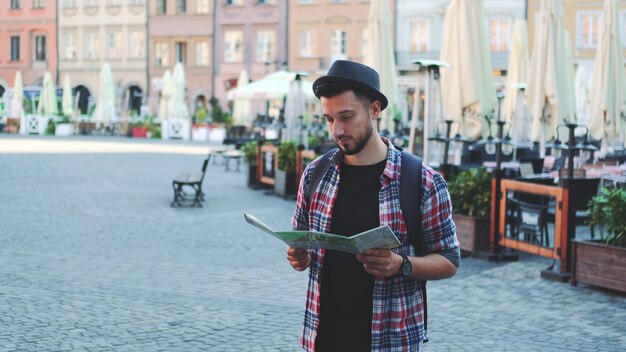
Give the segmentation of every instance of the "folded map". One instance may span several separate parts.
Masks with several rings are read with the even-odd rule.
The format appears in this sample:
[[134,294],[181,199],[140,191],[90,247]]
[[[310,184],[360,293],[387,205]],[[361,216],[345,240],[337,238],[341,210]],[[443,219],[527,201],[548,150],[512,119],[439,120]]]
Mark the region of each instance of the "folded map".
[[291,247],[305,249],[325,249],[336,250],[355,254],[360,253],[372,248],[394,248],[400,246],[400,242],[391,229],[386,225],[381,226],[352,236],[347,236],[309,231],[275,231],[252,215],[250,214],[244,214],[244,218],[248,223],[269,234],[281,240]]

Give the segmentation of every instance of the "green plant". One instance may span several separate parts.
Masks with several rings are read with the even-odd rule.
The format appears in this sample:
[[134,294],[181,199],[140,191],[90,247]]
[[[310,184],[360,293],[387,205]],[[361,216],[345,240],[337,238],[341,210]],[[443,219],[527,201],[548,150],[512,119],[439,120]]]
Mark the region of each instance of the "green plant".
[[626,189],[620,188],[601,188],[599,194],[591,199],[588,204],[589,219],[586,223],[590,226],[597,226],[600,230],[600,237],[606,244],[626,247]]
[[448,188],[451,198],[453,206],[453,213],[475,217],[486,217],[490,215],[491,207],[491,175],[487,172],[485,168],[476,168],[460,172],[453,180],[448,183]]
[[245,160],[249,163],[247,164],[253,165],[257,163],[258,151],[258,142],[256,141],[250,141],[245,144],[241,147],[241,151],[243,152]]
[[55,121],[51,120],[48,120],[48,123],[46,127],[45,134],[48,135],[54,135],[55,133],[56,125]]
[[202,106],[199,106],[196,110],[194,116],[195,114],[195,122],[198,123],[204,123],[206,119],[207,115],[207,111],[206,107]]
[[296,143],[291,141],[281,143],[278,147],[278,169],[284,171],[288,173],[295,172],[296,159],[297,151]]

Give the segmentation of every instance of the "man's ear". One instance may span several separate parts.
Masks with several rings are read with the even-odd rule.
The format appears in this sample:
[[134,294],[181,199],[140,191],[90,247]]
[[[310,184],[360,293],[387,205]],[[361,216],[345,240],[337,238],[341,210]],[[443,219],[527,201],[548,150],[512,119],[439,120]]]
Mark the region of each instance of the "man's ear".
[[381,103],[379,100],[375,100],[371,103],[370,108],[370,109],[373,119],[376,120],[380,119],[382,110],[381,109]]

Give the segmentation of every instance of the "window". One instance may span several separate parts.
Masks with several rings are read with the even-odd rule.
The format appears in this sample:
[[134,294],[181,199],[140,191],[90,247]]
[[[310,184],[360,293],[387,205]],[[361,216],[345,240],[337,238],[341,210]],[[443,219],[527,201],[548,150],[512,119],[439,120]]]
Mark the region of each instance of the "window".
[[107,45],[106,43],[107,49],[107,59],[117,59],[121,58],[122,38],[120,31],[116,31],[107,33]]
[[76,37],[75,33],[65,33],[63,36],[63,43],[64,49],[62,53],[62,57],[68,60],[75,60],[76,58]]
[[491,18],[488,20],[489,26],[489,35],[490,51],[508,51],[509,49],[510,38],[511,28],[511,22],[509,18]]
[[10,61],[18,61],[20,58],[20,37],[18,36],[11,36],[10,39]]
[[256,46],[256,62],[270,62],[274,61],[275,57],[275,49],[274,51],[275,43],[275,32],[267,30],[261,30],[257,31]]
[[243,5],[243,0],[226,0],[226,6],[238,6]]
[[98,31],[89,31],[84,34],[85,52],[85,58],[91,60],[98,59],[99,55],[100,42],[99,40],[100,36]]
[[317,0],[298,0],[299,4],[312,4],[317,3]]
[[132,5],[143,5],[145,2],[145,0],[129,0],[129,4]]
[[186,63],[186,55],[187,57],[186,48],[186,43],[184,42],[176,42],[175,45],[175,56],[176,62]]
[[95,7],[99,5],[98,2],[98,0],[84,0],[84,7]]
[[45,3],[44,0],[33,0],[32,3],[32,8],[36,9],[40,9],[44,8]]
[[242,43],[243,33],[240,31],[225,31],[224,36],[224,62],[242,62],[243,54],[243,47]]
[[198,66],[209,66],[209,46],[208,41],[200,41],[195,43],[195,65]]
[[334,59],[341,58],[345,58],[346,50],[346,32],[342,30],[336,29],[331,31],[330,46],[330,50],[331,58]]
[[166,0],[157,0],[156,8],[157,12],[157,14],[165,14],[167,10],[167,4]]
[[600,13],[598,12],[591,13],[587,12],[585,13],[579,13],[577,17],[577,47],[582,48],[593,48],[597,47],[599,41],[600,25]]
[[430,25],[430,21],[427,19],[414,19],[409,21],[409,34],[410,40],[409,47],[409,51],[414,52],[425,52],[429,51]]
[[176,12],[179,13],[186,13],[187,7],[186,0],[177,0],[176,3]]
[[130,33],[129,40],[129,58],[140,59],[145,57],[145,36],[144,31],[140,30],[135,30]]
[[304,30],[299,33],[299,52],[301,57],[313,57],[315,49],[314,36],[314,32],[310,30]]
[[107,0],[106,3],[106,5],[111,6],[121,5],[121,0]]
[[209,12],[209,0],[197,0],[196,3],[196,13],[201,14],[208,14]]
[[276,4],[276,0],[257,0],[256,3],[259,4]]
[[20,1],[18,0],[10,0],[10,8],[11,10],[15,10],[20,9]]
[[45,61],[46,59],[46,37],[42,35],[38,35],[36,36],[35,37],[35,61]]
[[64,0],[63,3],[63,7],[66,8],[73,8],[77,7],[77,3],[76,0]]
[[169,48],[168,43],[162,42],[157,42],[155,45],[155,65],[161,67],[165,66],[169,66]]

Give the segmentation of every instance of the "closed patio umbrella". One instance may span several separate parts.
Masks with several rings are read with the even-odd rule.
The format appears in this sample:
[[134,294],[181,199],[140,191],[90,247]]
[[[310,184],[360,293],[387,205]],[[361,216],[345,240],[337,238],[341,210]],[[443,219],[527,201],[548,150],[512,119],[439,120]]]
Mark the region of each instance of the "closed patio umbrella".
[[177,62],[172,73],[171,88],[171,97],[169,101],[168,112],[168,118],[177,118],[190,119],[190,116],[186,100],[186,87],[184,66],[181,62]]
[[515,114],[517,103],[517,94],[519,83],[527,83],[529,67],[528,46],[528,34],[526,21],[522,19],[517,19],[514,24],[511,46],[507,70],[506,89],[502,110],[502,115],[504,120],[512,124]]
[[605,0],[603,14],[603,23],[600,41],[596,54],[591,84],[590,109],[591,113],[589,131],[592,137],[598,140],[602,139],[602,152],[606,151],[608,147],[618,143],[624,136],[626,132],[626,122],[622,120],[621,113],[626,112],[626,79],[624,69],[624,62],[623,49],[621,45],[619,15],[617,2],[613,0]]
[[73,115],[74,109],[72,89],[70,79],[68,75],[65,75],[64,80],[63,86],[62,101],[62,105],[63,115],[67,117],[72,117]]
[[108,126],[115,118],[116,113],[115,110],[115,96],[112,75],[110,66],[108,63],[104,63],[100,72],[99,91],[96,106],[93,115],[94,121],[101,126]]
[[576,108],[577,122],[582,125],[586,126],[590,126],[590,110],[589,99],[590,93],[589,80],[589,76],[585,67],[581,65],[577,67],[575,74],[574,83],[575,98],[576,104]]
[[10,108],[10,116],[13,118],[20,118],[20,134],[27,135],[27,131],[25,117],[23,106],[24,93],[22,76],[21,71],[17,71],[15,75],[11,101]]
[[364,58],[364,63],[378,71],[380,78],[380,85],[381,91],[387,98],[389,102],[389,107],[382,112],[379,127],[381,131],[385,129],[393,132],[394,126],[393,120],[394,111],[397,107],[397,77],[393,42],[393,26],[392,19],[389,7],[389,1],[385,0],[371,0],[367,26],[367,37],[366,48]]
[[170,70],[166,70],[162,78],[161,85],[161,90],[159,99],[159,103],[158,118],[162,124],[168,116],[169,101],[171,97],[172,85],[171,78],[171,74]]
[[[568,67],[571,60],[568,56],[563,21],[563,8],[561,0],[542,0],[538,23],[535,34],[532,50],[531,63],[527,93],[527,99],[528,107],[532,117],[531,139],[542,143],[556,135],[557,126],[565,121],[574,122],[574,103],[571,73],[573,67]],[[542,147],[540,152],[544,152]]]
[[41,115],[56,115],[58,112],[57,100],[56,95],[56,88],[53,82],[51,74],[48,72],[46,72],[43,79],[41,92],[39,98],[37,109],[37,113]]
[[[250,125],[253,119],[250,100],[244,99],[235,99],[233,102],[233,110],[232,114],[233,120],[235,125]],[[249,78],[248,74],[246,70],[242,70],[238,77],[237,84],[237,88],[242,88],[249,84]]]
[[483,0],[452,0],[446,11],[444,23],[444,33],[440,59],[445,62],[450,63],[451,67],[441,72],[443,108],[445,119],[462,120],[462,133],[466,138],[475,139],[489,134],[489,127],[484,116],[495,108],[496,102],[495,89],[492,74],[492,66],[485,25]]
[[[269,100],[284,99],[288,93],[290,84],[295,78],[298,73],[280,70],[267,75],[263,78],[253,82],[240,88],[231,89],[227,94],[227,100],[243,99],[252,100]],[[312,89],[312,83],[307,80],[302,80],[303,90],[308,101],[314,101],[316,98]]]
[[306,104],[306,98],[303,89],[302,80],[300,75],[297,75],[294,80],[290,83],[290,87],[287,95],[285,101],[284,113],[285,117],[286,132],[283,136],[283,140],[286,141],[295,140],[296,136],[296,130],[299,117],[304,116]]

